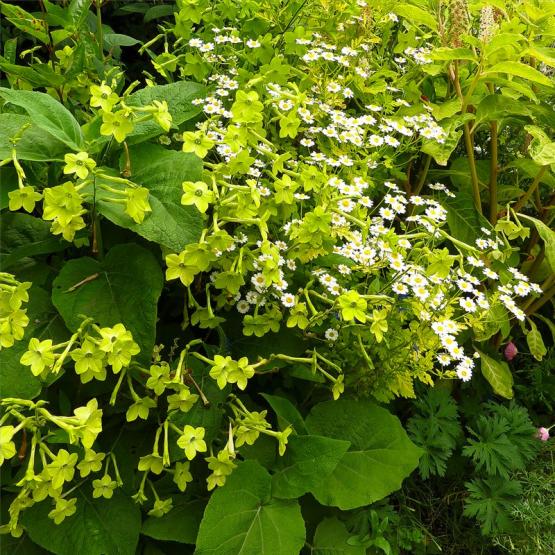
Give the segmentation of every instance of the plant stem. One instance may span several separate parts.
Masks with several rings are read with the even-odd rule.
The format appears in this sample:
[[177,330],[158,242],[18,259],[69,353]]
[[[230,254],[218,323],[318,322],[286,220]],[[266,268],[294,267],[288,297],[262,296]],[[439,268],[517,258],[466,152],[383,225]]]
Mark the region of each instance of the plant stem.
[[491,136],[490,169],[489,192],[489,215],[490,223],[495,226],[497,219],[497,186],[498,164],[498,126],[497,121],[492,121],[490,124]]
[[514,206],[513,208],[515,212],[519,212],[525,205],[528,201],[539,185],[540,181],[548,167],[547,165],[541,167],[529,188],[520,198]]
[[424,165],[419,175],[419,179],[415,189],[411,194],[414,195],[418,195],[421,191],[424,185],[430,166],[432,157],[431,155],[427,155],[425,160]]

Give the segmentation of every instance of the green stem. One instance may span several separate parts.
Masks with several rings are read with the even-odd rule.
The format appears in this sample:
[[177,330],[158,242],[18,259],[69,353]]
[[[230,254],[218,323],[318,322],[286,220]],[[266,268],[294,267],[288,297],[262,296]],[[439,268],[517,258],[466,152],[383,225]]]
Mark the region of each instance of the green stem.
[[540,181],[548,167],[547,165],[541,167],[529,188],[520,198],[514,206],[513,209],[515,212],[519,212],[523,208],[539,185]]

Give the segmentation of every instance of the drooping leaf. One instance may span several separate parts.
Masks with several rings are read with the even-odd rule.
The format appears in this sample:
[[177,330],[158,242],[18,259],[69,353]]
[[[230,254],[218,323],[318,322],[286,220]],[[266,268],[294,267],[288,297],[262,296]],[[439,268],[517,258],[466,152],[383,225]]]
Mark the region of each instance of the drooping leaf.
[[16,155],[19,160],[44,161],[62,160],[64,155],[69,150],[66,145],[48,132],[34,124],[29,116],[8,113],[4,113],[0,115],[0,159],[5,159],[11,157],[12,147],[11,138],[16,136],[24,126],[28,126],[22,134],[16,144]]
[[264,468],[254,461],[246,461],[239,464],[223,486],[213,493],[206,507],[197,539],[196,555],[297,555],[305,543],[305,529],[298,502],[294,500],[280,500],[271,498],[271,477]]
[[290,437],[285,455],[279,459],[279,465],[272,477],[272,492],[275,497],[288,499],[300,497],[304,494],[318,487],[333,471],[350,446],[350,442],[326,437],[310,435],[294,436]]
[[528,133],[533,137],[528,149],[530,156],[538,165],[543,166],[555,164],[555,142],[551,140],[544,130],[537,126],[533,125],[528,125],[524,127]]
[[474,127],[483,122],[488,122],[501,119],[506,117],[519,116],[530,116],[532,113],[525,102],[509,98],[500,94],[492,94],[483,98],[478,105],[476,111],[476,118],[474,122]]
[[448,197],[442,200],[442,204],[448,209],[447,216],[447,222],[451,233],[455,238],[468,244],[474,246],[476,239],[482,236],[481,227],[490,227],[486,219],[480,215],[475,206],[473,195],[469,190],[462,190],[457,193],[455,197]]
[[161,517],[149,517],[143,522],[141,534],[158,540],[171,541],[190,544],[195,543],[204,508],[204,502],[197,500],[176,504],[170,512]]
[[547,350],[544,343],[541,332],[540,332],[535,324],[532,320],[528,319],[531,328],[526,335],[526,341],[532,355],[536,360],[541,361],[546,354],[547,354]]
[[155,339],[155,329],[158,299],[160,295],[163,283],[162,271],[154,256],[148,251],[136,244],[115,245],[101,262],[89,257],[84,257],[66,262],[53,284],[52,300],[70,330],[75,331],[83,321],[80,315],[92,317],[102,326],[111,326],[122,322],[132,333],[141,350],[140,357],[149,361]]
[[321,504],[336,506],[342,509],[350,509],[366,505],[381,499],[399,488],[402,482],[417,466],[422,451],[411,442],[397,418],[386,410],[367,400],[343,400],[322,402],[314,407],[306,420],[306,424],[311,434],[322,435],[351,442],[351,446],[330,476],[311,492]]
[[437,21],[430,13],[416,6],[406,3],[395,5],[395,13],[403,17],[408,21],[418,25],[423,25],[434,31],[437,27]]
[[53,507],[51,498],[27,509],[23,514],[23,523],[32,540],[57,555],[99,555],[135,555],[141,526],[140,508],[128,497],[119,491],[115,491],[111,499],[92,499],[80,489],[73,495],[77,497],[77,510],[74,515],[65,519],[60,525],[56,525],[47,515]]
[[513,377],[508,365],[506,362],[495,359],[480,351],[477,351],[480,355],[482,374],[492,387],[495,393],[507,399],[512,399],[513,395],[512,384],[513,386]]
[[549,87],[553,87],[553,83],[550,78],[539,71],[524,63],[512,60],[510,61],[500,62],[482,72],[482,77],[485,78],[492,74],[503,73],[537,83]]
[[308,431],[301,415],[296,408],[288,399],[279,396],[262,393],[262,395],[277,415],[279,424],[281,429],[284,429],[291,424],[297,434],[308,434]]
[[0,220],[0,265],[5,270],[23,258],[28,257],[62,251],[71,244],[58,237],[53,236],[50,231],[50,224],[43,220],[24,213],[14,212],[3,214]]
[[77,121],[69,111],[59,102],[47,94],[34,91],[16,90],[0,87],[0,96],[10,103],[22,107],[28,114],[35,125],[43,129],[74,150],[81,150],[83,147],[83,138],[80,127]]
[[529,221],[534,224],[540,236],[544,242],[545,248],[545,257],[553,271],[555,271],[555,231],[554,231],[540,220],[536,218],[523,214],[519,214],[519,217]]
[[344,523],[336,518],[326,518],[319,523],[314,536],[313,544],[312,555],[366,555],[366,549],[364,546],[350,545],[346,542],[351,537]]

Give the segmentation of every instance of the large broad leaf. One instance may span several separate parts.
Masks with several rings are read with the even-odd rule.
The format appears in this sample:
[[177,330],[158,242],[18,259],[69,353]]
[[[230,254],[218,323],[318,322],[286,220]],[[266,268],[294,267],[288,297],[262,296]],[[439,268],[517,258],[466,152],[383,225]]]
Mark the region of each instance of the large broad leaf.
[[22,340],[18,341],[11,347],[0,351],[0,397],[16,397],[26,399],[33,399],[41,392],[41,381],[32,374],[28,366],[20,365],[20,358],[27,349],[29,341],[33,336],[42,339],[46,338],[63,341],[65,329],[59,315],[51,303],[48,293],[39,287],[34,285],[29,289],[29,301],[26,306],[29,323],[25,330],[25,334]]
[[474,122],[474,127],[483,122],[488,122],[508,117],[519,116],[530,116],[531,112],[527,104],[523,101],[517,100],[498,94],[493,94],[485,97],[481,100],[476,110],[476,118]]
[[531,222],[536,228],[545,245],[545,256],[553,272],[555,272],[555,232],[540,220],[523,214],[519,214],[519,218],[522,218]]
[[5,159],[11,157],[12,147],[11,138],[16,136],[24,126],[28,126],[22,134],[16,145],[16,153],[19,160],[43,161],[62,160],[64,155],[68,150],[66,145],[48,132],[34,124],[29,116],[18,114],[4,113],[0,115],[0,159]]
[[314,537],[311,555],[366,555],[367,552],[365,546],[349,545],[347,542],[351,536],[347,530],[345,524],[336,518],[325,518],[317,527]]
[[485,218],[479,214],[475,206],[473,195],[469,190],[462,190],[457,193],[455,197],[447,197],[442,200],[442,204],[448,209],[447,214],[447,221],[450,232],[457,239],[470,245],[474,245],[476,239],[482,236],[481,227],[490,228],[489,224]]
[[23,258],[61,251],[71,245],[59,237],[53,236],[50,231],[50,223],[25,213],[16,212],[3,214],[0,223],[0,265],[4,270]]
[[80,150],[83,146],[83,137],[78,123],[71,113],[59,102],[47,94],[34,91],[16,90],[0,87],[0,96],[10,103],[22,107],[28,114],[35,125],[43,129],[74,150]]
[[342,458],[332,474],[312,491],[317,500],[324,505],[336,506],[344,510],[364,506],[379,500],[401,487],[402,482],[417,466],[422,451],[411,442],[398,419],[385,409],[365,400],[340,400],[321,403],[314,407],[306,420],[307,427],[312,434],[322,435],[351,442],[351,448]]
[[58,555],[135,555],[141,526],[140,508],[123,493],[116,491],[111,499],[91,499],[80,489],[74,494],[77,498],[77,510],[74,515],[65,519],[60,525],[56,525],[48,516],[48,512],[54,507],[50,499],[30,507],[23,514],[23,523],[32,540],[41,546]]
[[254,461],[245,461],[238,466],[227,480],[225,485],[214,492],[210,498],[201,523],[197,541],[196,555],[297,555],[305,543],[305,529],[298,502],[293,500],[276,500],[271,497],[271,477],[264,468]]
[[157,304],[163,285],[163,277],[159,264],[150,252],[136,244],[115,245],[102,261],[86,257],[68,261],[63,267],[53,284],[52,300],[70,330],[75,331],[83,321],[81,315],[94,318],[101,326],[111,326],[122,322],[132,333],[141,350],[140,358],[149,360],[154,346]]
[[[113,197],[113,193],[103,191],[101,187],[97,188],[97,207],[99,212],[118,225],[132,230],[149,240],[165,246],[174,251],[181,251],[187,244],[197,241],[203,229],[202,217],[195,206],[181,206],[182,186],[183,181],[195,181],[200,179],[202,168],[201,159],[191,154],[169,150],[157,145],[145,144],[136,146],[130,149],[130,156],[132,172],[131,180],[149,189],[149,202],[152,210],[140,224],[135,223],[124,211],[124,206],[105,199]],[[110,182],[111,188],[118,187]]]
[[490,75],[496,73],[503,73],[514,76],[530,81],[544,85],[548,87],[553,87],[552,79],[530,66],[520,62],[512,61],[506,61],[495,64],[495,65],[482,72],[482,77],[486,78]]
[[301,415],[296,408],[288,399],[278,396],[263,393],[262,396],[272,408],[278,417],[278,423],[281,429],[285,429],[291,424],[297,434],[308,434],[308,431]]
[[549,136],[539,127],[532,125],[528,125],[524,127],[528,133],[533,137],[528,149],[530,156],[538,165],[542,166],[555,164],[555,142],[551,140]]
[[195,543],[204,508],[204,503],[197,500],[195,501],[190,501],[175,505],[173,509],[167,514],[161,517],[149,517],[143,522],[141,533],[146,536],[159,540],[172,541],[191,544]]
[[507,399],[512,399],[513,395],[513,391],[512,387],[513,383],[513,377],[508,365],[506,362],[497,360],[478,350],[481,362],[481,371],[486,380],[490,383],[495,393]]
[[279,459],[279,466],[272,478],[272,492],[275,497],[284,498],[297,498],[321,485],[334,470],[350,446],[350,442],[314,435],[292,436],[289,440],[285,455]]
[[[144,106],[150,104],[155,100],[167,102],[169,111],[172,117],[172,125],[178,126],[200,114],[202,110],[200,106],[193,105],[192,100],[203,97],[206,91],[203,85],[188,81],[181,81],[166,85],[158,85],[144,88],[130,95],[125,102],[130,106]],[[151,120],[138,124],[133,132],[128,138],[128,143],[133,144],[164,133],[157,123]]]
[[399,15],[416,25],[423,25],[433,30],[437,30],[437,21],[430,13],[416,6],[406,3],[405,3],[395,5],[395,13]]

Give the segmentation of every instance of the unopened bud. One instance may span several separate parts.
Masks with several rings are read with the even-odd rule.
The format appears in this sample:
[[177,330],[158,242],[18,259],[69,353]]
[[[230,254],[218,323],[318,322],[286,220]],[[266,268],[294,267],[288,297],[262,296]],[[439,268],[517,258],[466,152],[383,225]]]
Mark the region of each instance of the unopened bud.
[[504,354],[505,358],[507,361],[511,361],[517,356],[518,352],[518,350],[515,344],[511,341],[506,346],[504,350]]

